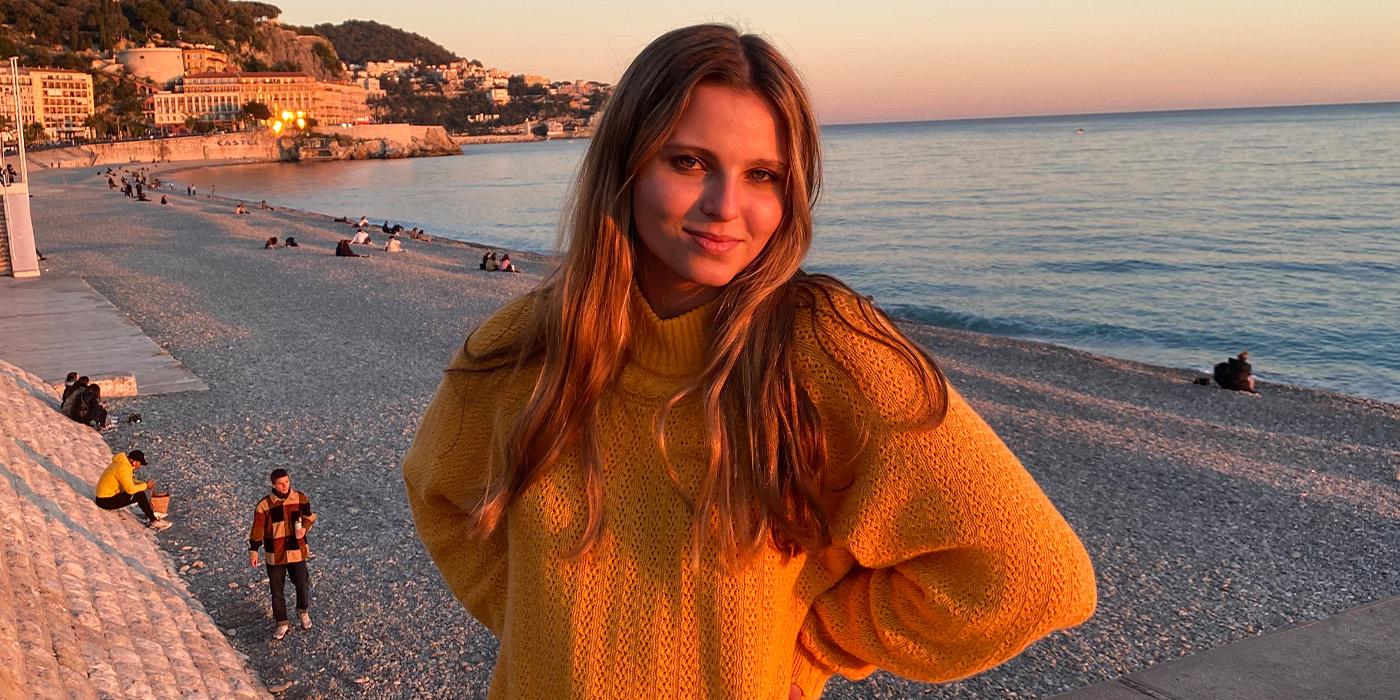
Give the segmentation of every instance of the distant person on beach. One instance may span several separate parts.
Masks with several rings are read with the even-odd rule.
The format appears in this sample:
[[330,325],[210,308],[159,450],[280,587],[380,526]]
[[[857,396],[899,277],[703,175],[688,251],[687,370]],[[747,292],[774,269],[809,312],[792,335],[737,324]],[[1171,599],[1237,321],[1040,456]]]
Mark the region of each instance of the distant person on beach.
[[299,245],[294,237],[288,236],[284,245],[284,247],[299,247]]
[[518,273],[521,272],[514,264],[511,260],[509,253],[503,255],[498,264],[498,269],[501,271]]
[[278,238],[274,236],[268,238],[265,242],[264,249],[272,249],[278,247]]
[[249,213],[242,201],[239,201],[236,206],[234,211],[235,215],[246,215]]
[[138,505],[147,519],[147,527],[157,532],[172,526],[165,514],[154,511],[149,497],[154,491],[154,481],[135,481],[134,473],[147,463],[147,458],[141,450],[133,450],[128,453],[117,453],[99,478],[95,488],[94,503],[104,510],[118,510],[134,503]]
[[362,230],[358,230],[357,232],[351,240],[351,243],[363,245],[373,245],[373,242],[366,231]]
[[301,627],[308,630],[313,626],[309,613],[310,595],[310,582],[306,563],[309,557],[306,534],[316,521],[309,500],[303,492],[292,489],[288,471],[278,468],[270,473],[271,493],[261,499],[255,507],[253,523],[249,535],[249,565],[255,568],[259,565],[259,548],[266,552],[265,564],[271,591],[272,609],[276,627],[272,639],[281,640],[289,630],[285,598],[285,581],[289,574],[296,593],[296,606]]
[[1248,351],[1243,351],[1235,357],[1229,358],[1225,362],[1217,363],[1214,368],[1214,379],[1222,388],[1256,394],[1260,393],[1255,389],[1255,379],[1252,373],[1252,367],[1248,360]]
[[108,184],[110,189],[116,189],[117,187],[115,180],[109,176],[107,179]]
[[480,264],[480,269],[485,270],[491,270],[498,269],[498,265],[496,262],[496,255],[494,251],[489,251],[483,255],[483,258]]
[[390,253],[397,253],[402,252],[402,244],[400,239],[396,236],[391,236],[386,243],[384,247],[384,251]]
[[577,172],[558,270],[469,333],[442,376],[403,464],[406,492],[419,536],[455,598],[500,641],[492,685],[520,697],[548,697],[565,685],[574,696],[818,698],[833,674],[859,680],[879,669],[927,681],[965,678],[1002,663],[1049,633],[1085,622],[1096,606],[1095,571],[1080,540],[1019,461],[946,379],[933,360],[866,297],[834,278],[801,270],[813,237],[813,208],[820,185],[820,128],[798,73],[766,40],[721,24],[672,30],[643,49],[617,83]]
[[274,210],[265,200],[262,200],[259,205],[261,210]]
[[369,224],[367,217],[363,216],[359,220],[357,224],[356,224],[358,228],[366,228]]
[[162,205],[168,205],[169,203],[166,196],[162,194],[161,198],[160,203]]
[[77,372],[68,372],[65,378],[65,383],[60,402],[66,401],[74,389],[79,376]]
[[351,243],[350,239],[342,239],[338,242],[335,255],[339,257],[365,257],[351,250]]
[[383,233],[389,234],[393,232],[393,230],[389,223],[388,224],[387,219],[380,227]]

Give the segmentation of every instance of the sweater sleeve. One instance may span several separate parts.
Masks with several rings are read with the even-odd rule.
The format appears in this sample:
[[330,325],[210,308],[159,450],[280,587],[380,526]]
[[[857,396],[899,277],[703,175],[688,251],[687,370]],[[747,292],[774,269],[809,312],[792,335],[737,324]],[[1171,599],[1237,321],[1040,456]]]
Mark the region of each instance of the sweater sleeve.
[[499,637],[504,627],[504,608],[507,585],[507,523],[503,523],[485,539],[471,530],[471,512],[482,496],[489,477],[491,456],[503,426],[493,424],[491,412],[483,407],[492,403],[493,382],[472,371],[456,371],[466,363],[463,352],[459,351],[426,411],[402,468],[407,495],[419,536],[449,588],[470,614]]
[[266,499],[259,502],[255,509],[255,513],[249,536],[249,551],[257,551],[264,543],[266,534],[267,518],[267,514]]
[[1004,662],[1044,635],[1084,622],[1095,608],[1096,594],[1092,564],[1079,539],[1008,448],[950,385],[946,417],[936,428],[921,427],[909,421],[911,407],[928,403],[909,364],[868,336],[839,329],[827,335],[826,363],[808,363],[827,410],[823,415],[841,481],[829,512],[833,544],[827,558],[847,564],[844,576],[815,598],[799,635],[797,667],[805,675],[863,677],[880,668],[917,680],[940,682],[967,677]]

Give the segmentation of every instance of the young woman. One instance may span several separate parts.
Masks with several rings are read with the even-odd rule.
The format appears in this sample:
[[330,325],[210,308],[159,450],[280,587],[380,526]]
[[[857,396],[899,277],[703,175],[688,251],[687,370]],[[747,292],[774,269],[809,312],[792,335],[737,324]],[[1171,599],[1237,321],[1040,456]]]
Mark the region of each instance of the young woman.
[[474,332],[452,360],[404,463],[407,490],[420,536],[457,599],[501,641],[491,697],[818,697],[831,674],[860,679],[878,668],[934,683],[965,677],[1003,662],[1043,635],[1085,621],[1096,605],[1092,565],[1076,536],[1007,448],[946,382],[932,361],[865,299],[835,280],[799,270],[812,238],[811,211],[820,180],[818,127],[796,72],[766,41],[724,26],[705,25],[672,31],[647,46],[619,81],[586,155],[574,190],[563,262],[538,290],[509,304]]

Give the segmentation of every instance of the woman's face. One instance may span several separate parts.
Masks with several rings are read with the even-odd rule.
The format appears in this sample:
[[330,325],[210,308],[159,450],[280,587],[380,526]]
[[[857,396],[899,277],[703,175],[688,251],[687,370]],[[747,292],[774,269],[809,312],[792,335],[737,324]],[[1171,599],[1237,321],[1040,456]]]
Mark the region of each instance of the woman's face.
[[654,311],[663,318],[677,315],[714,299],[731,280],[760,254],[783,218],[786,144],[774,113],[765,100],[752,92],[705,84],[695,87],[688,107],[657,155],[643,164],[632,188],[633,222],[642,244],[639,254],[638,284]]

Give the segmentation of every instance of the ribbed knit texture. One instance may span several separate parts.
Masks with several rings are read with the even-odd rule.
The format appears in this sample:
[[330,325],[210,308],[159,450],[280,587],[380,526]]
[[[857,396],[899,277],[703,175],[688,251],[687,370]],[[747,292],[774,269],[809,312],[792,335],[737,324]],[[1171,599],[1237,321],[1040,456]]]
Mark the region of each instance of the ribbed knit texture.
[[[661,461],[653,432],[656,408],[701,369],[713,306],[662,322],[638,298],[630,362],[601,403],[601,444],[605,460],[605,523],[602,538],[583,559],[565,559],[587,520],[578,453],[571,452],[512,505],[503,526],[487,539],[472,536],[467,520],[491,475],[501,473],[501,444],[530,394],[539,364],[488,366],[459,351],[430,405],[403,468],[418,532],[456,598],[501,641],[491,688],[492,698],[786,698],[794,681],[813,699],[833,673],[859,679],[880,668],[918,680],[943,681],[966,677],[1001,663],[1050,631],[1079,624],[1092,613],[1096,598],[1092,566],[1079,540],[1013,455],[954,390],[945,422],[933,430],[908,428],[922,401],[912,370],[889,349],[842,325],[826,302],[800,312],[792,340],[795,364],[823,419],[830,450],[827,504],[834,544],[819,554],[784,558],[775,551],[764,552],[737,571],[725,569],[714,551],[703,551],[698,567],[690,562],[690,513]],[[699,402],[693,396],[677,405],[668,421],[667,444],[685,496],[697,496],[707,454]],[[468,341],[473,357],[510,344],[523,330],[532,302],[518,299],[486,322]],[[848,318],[859,318],[851,298],[836,298]]]

